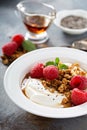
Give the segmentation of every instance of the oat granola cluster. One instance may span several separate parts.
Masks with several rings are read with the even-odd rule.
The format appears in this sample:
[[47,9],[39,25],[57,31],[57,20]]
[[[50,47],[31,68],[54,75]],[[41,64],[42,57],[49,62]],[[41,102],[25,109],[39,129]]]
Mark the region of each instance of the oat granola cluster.
[[71,77],[72,79],[72,74],[70,69],[66,69],[68,70],[59,70],[59,78],[57,79],[52,80],[42,79],[41,80],[42,83],[47,90],[48,88],[50,92],[54,93],[55,91],[55,90],[59,92],[60,93],[64,94],[64,95],[67,97],[62,100],[62,105],[64,105],[64,107],[68,107],[72,106],[71,100],[70,96],[71,97],[70,83]]

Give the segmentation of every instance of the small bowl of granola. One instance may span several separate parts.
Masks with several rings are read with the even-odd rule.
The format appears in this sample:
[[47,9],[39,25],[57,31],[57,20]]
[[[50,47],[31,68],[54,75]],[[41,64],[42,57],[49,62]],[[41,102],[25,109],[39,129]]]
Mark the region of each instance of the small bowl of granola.
[[4,81],[4,85],[6,92],[12,101],[21,108],[28,112],[32,113],[33,114],[45,117],[56,118],[66,118],[75,117],[87,114],[87,65],[86,52],[80,51],[80,50],[62,47],[49,47],[51,48],[46,48],[33,51],[25,54],[13,62],[8,68],[5,74]]

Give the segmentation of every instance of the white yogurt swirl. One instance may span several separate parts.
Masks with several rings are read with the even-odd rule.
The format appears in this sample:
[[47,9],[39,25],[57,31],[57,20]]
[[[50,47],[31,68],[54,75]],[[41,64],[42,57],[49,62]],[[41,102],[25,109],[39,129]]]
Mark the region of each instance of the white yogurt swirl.
[[25,79],[27,80],[23,82],[22,85],[22,86],[25,91],[25,95],[31,100],[36,103],[47,106],[56,107],[63,107],[63,105],[61,103],[64,97],[65,99],[65,96],[64,95],[59,93],[56,91],[53,93],[52,93],[42,85],[41,81],[37,79],[31,78],[27,79]]

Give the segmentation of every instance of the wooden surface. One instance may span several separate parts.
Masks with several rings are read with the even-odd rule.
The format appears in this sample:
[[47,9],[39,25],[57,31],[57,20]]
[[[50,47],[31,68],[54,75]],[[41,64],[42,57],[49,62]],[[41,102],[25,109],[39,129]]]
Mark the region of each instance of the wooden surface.
[[[87,115],[80,117],[68,119],[52,119],[35,116],[35,115],[28,113],[21,109],[12,102],[7,95],[4,89],[3,80],[5,72],[7,68],[7,67],[0,62],[0,130],[87,130]],[[0,3],[0,55],[2,54],[1,49],[2,45],[9,41],[9,37],[17,33],[20,33],[25,34],[26,30],[23,25],[20,18],[16,15],[16,13],[15,9],[16,5],[19,1],[20,0],[4,0],[6,1],[1,0]],[[64,33],[58,28],[53,24],[52,25],[48,30],[49,40],[46,44],[50,46],[66,46],[71,45],[73,41],[85,38],[87,38],[87,33],[77,36],[71,36]],[[65,9],[76,9],[78,8],[83,9],[87,9],[87,1],[85,0],[43,0],[39,0],[37,1],[42,1],[53,5],[56,9],[58,11]]]

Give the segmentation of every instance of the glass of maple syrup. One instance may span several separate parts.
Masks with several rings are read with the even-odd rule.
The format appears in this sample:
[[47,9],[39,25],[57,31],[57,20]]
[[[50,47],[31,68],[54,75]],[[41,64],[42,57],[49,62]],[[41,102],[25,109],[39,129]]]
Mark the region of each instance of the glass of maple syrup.
[[34,43],[38,44],[46,42],[48,39],[48,35],[46,31],[49,27],[54,19],[55,19],[56,15],[56,12],[53,6],[50,5],[45,3],[41,3],[36,1],[21,1],[23,2],[19,2],[17,5],[18,11],[20,12],[22,20],[24,24],[28,31],[27,32],[25,38],[30,40]]

